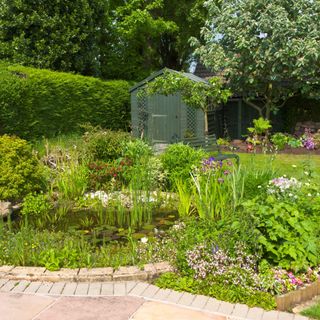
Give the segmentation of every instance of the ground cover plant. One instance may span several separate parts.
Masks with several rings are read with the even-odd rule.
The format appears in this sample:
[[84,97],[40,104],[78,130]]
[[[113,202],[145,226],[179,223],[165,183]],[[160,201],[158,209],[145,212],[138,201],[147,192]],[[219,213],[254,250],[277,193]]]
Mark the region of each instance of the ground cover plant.
[[[218,299],[271,309],[275,307],[275,295],[294,290],[317,279],[319,272],[320,235],[318,230],[320,205],[319,182],[319,159],[308,155],[295,156],[282,154],[240,154],[240,167],[231,161],[216,161],[213,155],[180,143],[172,145],[161,155],[155,155],[152,149],[146,142],[133,138],[126,133],[87,127],[83,135],[74,135],[42,140],[29,144],[24,140],[7,136],[0,138],[13,147],[19,142],[37,170],[32,171],[42,183],[38,187],[19,192],[13,197],[2,194],[2,200],[10,200],[21,205],[21,210],[1,220],[0,231],[0,264],[44,266],[51,270],[67,267],[98,267],[142,264],[168,260],[176,271],[162,276],[155,282],[161,287],[208,295]],[[13,169],[16,163],[1,163],[3,170]]]
[[314,305],[302,311],[301,314],[305,316],[309,317],[313,319],[320,319],[320,304],[319,302]]

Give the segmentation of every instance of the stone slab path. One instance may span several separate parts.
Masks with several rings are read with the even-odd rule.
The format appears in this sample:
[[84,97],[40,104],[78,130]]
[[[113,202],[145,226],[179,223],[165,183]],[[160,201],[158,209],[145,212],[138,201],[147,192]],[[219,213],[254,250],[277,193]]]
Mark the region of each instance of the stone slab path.
[[265,311],[259,308],[249,308],[245,305],[228,303],[204,296],[178,292],[166,289],[161,289],[148,283],[131,281],[121,282],[48,282],[0,279],[0,320],[7,320],[123,320],[127,319],[138,320],[240,320],[307,320],[308,318],[283,312],[273,311]]

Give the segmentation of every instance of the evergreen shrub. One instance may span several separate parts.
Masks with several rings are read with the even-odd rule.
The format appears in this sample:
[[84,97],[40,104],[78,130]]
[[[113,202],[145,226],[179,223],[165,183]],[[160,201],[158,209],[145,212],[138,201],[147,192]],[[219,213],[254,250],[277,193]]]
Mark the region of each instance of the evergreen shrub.
[[63,134],[80,132],[82,124],[88,123],[92,125],[114,130],[127,129],[129,118],[129,84],[125,81],[103,81],[96,78],[19,66],[0,63],[0,134],[14,134],[26,139],[35,139],[43,136],[51,137]]

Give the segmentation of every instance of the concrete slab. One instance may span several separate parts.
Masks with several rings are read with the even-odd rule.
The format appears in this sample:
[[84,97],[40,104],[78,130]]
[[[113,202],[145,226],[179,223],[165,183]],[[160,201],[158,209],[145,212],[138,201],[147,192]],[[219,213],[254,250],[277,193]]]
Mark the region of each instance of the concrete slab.
[[157,302],[146,302],[140,307],[136,313],[132,318],[132,320],[177,320],[227,320],[227,317],[214,315],[200,311],[196,311],[185,308]]
[[62,297],[53,306],[47,309],[33,319],[36,320],[58,320],[56,319],[76,320],[128,320],[135,311],[140,307],[144,300],[140,298],[130,297],[101,297],[97,298],[89,297],[85,298],[75,297]]
[[38,296],[22,294],[11,294],[0,293],[0,316],[1,320],[31,320],[43,310],[56,301],[56,299],[50,297]]

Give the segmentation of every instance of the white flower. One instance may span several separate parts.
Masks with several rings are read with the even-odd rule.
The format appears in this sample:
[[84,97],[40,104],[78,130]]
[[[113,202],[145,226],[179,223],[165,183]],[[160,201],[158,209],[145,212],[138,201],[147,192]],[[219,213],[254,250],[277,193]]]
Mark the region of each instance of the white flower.
[[147,243],[148,242],[148,238],[147,237],[143,237],[142,239],[141,237],[141,242],[143,243]]
[[305,184],[306,186],[310,186],[310,183],[306,182]]
[[309,172],[305,171],[304,173],[305,175],[309,175]]
[[296,168],[298,166],[296,165],[292,165],[293,168]]
[[288,194],[290,198],[291,197],[294,195],[291,193]]
[[259,184],[257,188],[259,189],[262,188],[261,184],[260,186]]
[[309,192],[308,195],[310,198],[312,196]]

